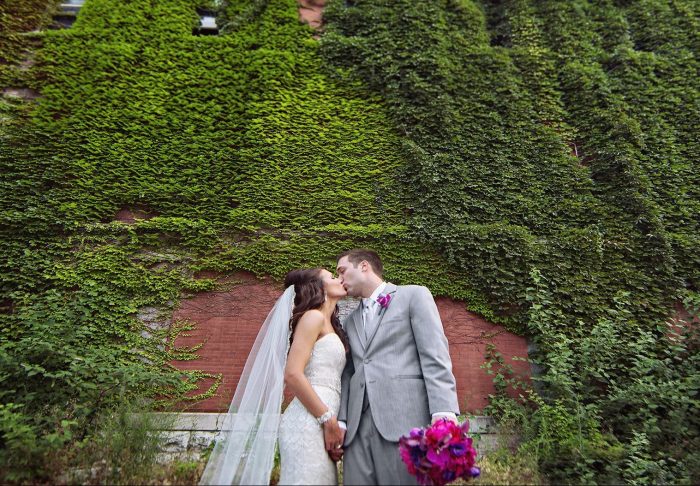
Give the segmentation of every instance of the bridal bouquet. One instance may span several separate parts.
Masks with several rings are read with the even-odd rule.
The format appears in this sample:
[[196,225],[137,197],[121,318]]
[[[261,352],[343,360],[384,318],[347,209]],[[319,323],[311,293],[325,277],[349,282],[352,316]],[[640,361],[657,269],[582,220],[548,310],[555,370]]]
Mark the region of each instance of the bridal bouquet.
[[409,473],[415,476],[420,484],[424,486],[442,486],[459,478],[469,479],[479,476],[481,470],[475,466],[476,452],[472,445],[472,439],[467,436],[469,425],[468,421],[461,425],[446,419],[440,419],[430,426],[425,428],[414,428],[408,435],[400,438],[399,443],[401,458],[406,465]]

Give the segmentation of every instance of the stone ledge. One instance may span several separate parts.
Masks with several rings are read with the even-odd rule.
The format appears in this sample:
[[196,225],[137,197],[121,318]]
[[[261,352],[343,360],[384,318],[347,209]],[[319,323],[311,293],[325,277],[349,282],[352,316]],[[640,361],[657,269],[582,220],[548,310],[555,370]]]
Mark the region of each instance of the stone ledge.
[[192,431],[209,431],[214,432],[218,431],[223,423],[224,418],[226,414],[222,413],[163,413],[162,416],[174,416],[172,424],[167,430]]
[[[163,440],[161,448],[159,461],[164,462],[175,460],[199,460],[202,454],[211,444],[215,440],[217,433],[225,418],[226,413],[187,413],[166,413],[162,412],[153,414],[156,419],[156,423],[162,424],[161,428]],[[470,433],[475,434],[475,444],[479,455],[484,455],[497,448],[505,436],[496,433],[496,426],[494,420],[488,416],[474,416],[469,418],[470,424]]]
[[[218,431],[224,421],[225,413],[208,413],[204,412],[198,413],[184,413],[159,413],[155,415],[167,418],[173,417],[175,420],[166,420],[169,424],[165,430],[180,431],[205,431],[214,432]],[[469,418],[470,424],[470,432],[475,433],[486,434],[495,433],[495,422],[490,416],[474,416]]]

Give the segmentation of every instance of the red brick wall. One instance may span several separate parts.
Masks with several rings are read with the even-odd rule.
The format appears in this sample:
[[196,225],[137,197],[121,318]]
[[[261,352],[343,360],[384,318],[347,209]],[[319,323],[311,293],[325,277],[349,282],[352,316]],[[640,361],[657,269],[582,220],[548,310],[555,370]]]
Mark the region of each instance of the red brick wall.
[[501,326],[490,323],[476,314],[466,310],[464,303],[446,298],[438,297],[436,301],[441,317],[449,345],[454,374],[457,382],[459,402],[462,411],[475,412],[488,405],[488,395],[494,392],[492,376],[480,367],[484,362],[487,344],[492,343],[496,345],[496,349],[519,376],[529,379],[530,373],[529,363],[522,361],[514,361],[513,357],[527,358],[527,343],[525,338],[508,332]]
[[[279,286],[247,275],[235,275],[231,283],[240,282],[227,291],[201,293],[192,298],[183,300],[173,319],[186,319],[195,323],[198,329],[176,339],[176,346],[191,346],[202,342],[206,343],[197,353],[202,357],[196,361],[174,362],[179,369],[198,369],[213,373],[223,373],[223,381],[215,397],[186,406],[187,410],[200,412],[223,411],[227,409],[251,347],[263,321],[282,291]],[[457,380],[460,405],[464,411],[475,412],[487,405],[487,395],[493,392],[491,377],[480,367],[483,362],[487,342],[493,342],[508,361],[513,356],[527,357],[527,345],[524,338],[514,335],[466,310],[464,304],[447,298],[436,298],[450,347],[454,373]],[[527,363],[515,361],[510,364],[517,370],[528,376],[529,370]]]

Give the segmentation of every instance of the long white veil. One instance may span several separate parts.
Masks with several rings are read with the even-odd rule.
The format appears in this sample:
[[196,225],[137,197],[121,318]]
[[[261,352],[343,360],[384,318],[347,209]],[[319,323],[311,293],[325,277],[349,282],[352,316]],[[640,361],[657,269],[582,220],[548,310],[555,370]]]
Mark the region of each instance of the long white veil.
[[221,430],[216,439],[216,443],[200,481],[199,485],[269,485],[281,414],[281,406],[283,398],[284,374],[289,343],[289,323],[292,313],[295,295],[294,285],[290,285],[277,301],[264,322],[249,355]]

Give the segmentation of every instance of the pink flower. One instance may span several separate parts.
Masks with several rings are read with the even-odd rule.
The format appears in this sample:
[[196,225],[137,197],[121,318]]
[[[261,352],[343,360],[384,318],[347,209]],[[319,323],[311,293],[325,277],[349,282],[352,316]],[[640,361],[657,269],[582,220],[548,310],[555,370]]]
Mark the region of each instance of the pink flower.
[[380,294],[377,299],[378,304],[383,308],[387,308],[391,300],[391,294]]
[[443,449],[441,450],[429,449],[426,455],[427,459],[429,459],[432,464],[439,466],[440,469],[444,469],[448,464],[450,460],[450,453],[448,449]]

